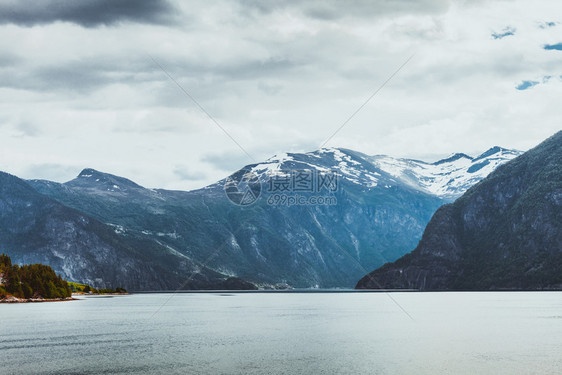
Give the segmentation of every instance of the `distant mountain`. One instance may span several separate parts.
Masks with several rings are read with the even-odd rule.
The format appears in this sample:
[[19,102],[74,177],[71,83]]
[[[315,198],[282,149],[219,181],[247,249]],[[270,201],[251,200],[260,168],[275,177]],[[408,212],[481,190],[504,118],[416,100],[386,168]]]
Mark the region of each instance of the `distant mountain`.
[[473,185],[484,178],[500,165],[522,154],[522,151],[505,149],[496,146],[474,158],[462,153],[458,153],[433,163],[427,163],[415,160],[390,158],[386,156],[373,156],[371,159],[374,164],[388,173],[413,187],[448,200],[456,199]]
[[[365,271],[397,259],[415,246],[432,214],[442,205],[460,194],[498,165],[515,157],[519,152],[496,148],[475,159],[465,155],[446,159],[432,164],[419,161],[367,155],[347,149],[322,149],[314,152],[285,154],[274,157],[262,163],[245,166],[237,175],[253,174],[261,184],[261,196],[253,205],[237,206],[226,197],[223,186],[233,180],[223,180],[199,190],[186,192],[144,188],[127,179],[90,169],[83,170],[76,179],[63,184],[39,180],[27,181],[37,191],[90,216],[113,228],[114,234],[154,263],[176,273],[181,271],[172,261],[163,263],[153,256],[158,254],[185,265],[199,264],[218,274],[241,278],[263,286],[280,284],[298,287],[352,287]],[[337,172],[337,188],[332,191],[274,191],[270,184],[276,177],[285,182],[291,182],[296,170],[314,178],[324,173]],[[338,204],[294,204],[290,206],[274,203],[280,195],[304,197],[306,201],[319,195],[323,198],[335,198]]]
[[437,211],[426,228],[422,239],[416,249],[393,263],[389,263],[369,274],[359,281],[357,288],[408,288],[428,290],[562,289],[562,132],[559,132],[533,149],[497,169],[452,204],[445,205]]
[[[130,241],[116,233],[115,229],[75,209],[67,207],[58,202],[39,193],[22,180],[14,176],[0,172],[0,249],[11,257],[14,264],[40,263],[49,265],[66,280],[83,282],[101,288],[121,286],[134,290],[175,289],[182,285],[187,289],[200,288],[221,288],[227,277],[209,270],[185,259],[185,257],[154,246],[152,241]],[[186,275],[192,275],[192,279],[186,281]],[[64,185],[63,189],[72,189]],[[124,179],[117,179],[122,183]]]
[[362,153],[346,149],[322,149],[318,151],[304,154],[283,154],[251,167],[252,171],[261,175],[275,173],[282,169],[286,170],[293,167],[319,170],[336,169],[340,175],[350,182],[367,187],[375,187],[385,180],[380,178],[382,171],[390,178],[389,182],[409,186],[416,190],[447,200],[454,200],[500,165],[522,154],[522,151],[506,149],[496,146],[474,158],[462,153],[458,153],[433,163],[410,159],[396,158],[384,155],[369,156]]

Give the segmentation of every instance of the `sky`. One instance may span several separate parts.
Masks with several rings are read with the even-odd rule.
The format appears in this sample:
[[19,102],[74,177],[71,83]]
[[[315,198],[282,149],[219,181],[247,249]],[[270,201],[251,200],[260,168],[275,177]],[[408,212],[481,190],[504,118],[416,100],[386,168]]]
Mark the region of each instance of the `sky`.
[[379,154],[433,161],[459,151],[474,156],[495,145],[526,151],[562,128],[562,3],[558,1],[449,1],[445,0],[293,1],[236,1],[38,0],[31,6],[22,1],[2,0],[0,4],[0,170],[28,179],[70,180],[86,167],[130,178],[143,186],[185,190],[200,188],[223,178],[239,168],[284,152],[308,152],[323,147],[345,147],[372,155]]

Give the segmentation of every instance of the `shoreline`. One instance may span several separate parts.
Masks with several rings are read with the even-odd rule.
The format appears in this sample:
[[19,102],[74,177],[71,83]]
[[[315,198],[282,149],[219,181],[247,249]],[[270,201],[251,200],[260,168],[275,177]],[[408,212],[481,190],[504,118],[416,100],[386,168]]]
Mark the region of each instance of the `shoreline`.
[[562,292],[562,289],[505,289],[483,290],[430,290],[408,289],[286,289],[278,290],[264,289],[262,290],[167,290],[145,291],[133,291],[129,293],[130,295],[141,294],[220,294],[224,293],[239,294],[337,294],[360,293],[449,293],[501,293],[538,292]]
[[28,299],[15,297],[11,295],[7,296],[6,298],[0,299],[0,304],[28,303],[58,302],[73,301],[80,301],[84,298],[76,298],[83,296],[112,296],[127,295],[130,293],[113,293],[91,294],[77,293],[73,293],[72,297],[61,299],[62,298],[54,299],[50,299],[38,298],[34,299],[32,298]]
[[128,295],[131,293],[91,293],[93,294],[85,293],[72,293],[72,296],[119,296]]
[[54,302],[76,301],[80,300],[79,298],[70,297],[63,299],[31,299],[19,298],[12,296],[8,296],[7,298],[1,299],[0,300],[0,304],[2,303],[6,304],[21,303],[33,303]]

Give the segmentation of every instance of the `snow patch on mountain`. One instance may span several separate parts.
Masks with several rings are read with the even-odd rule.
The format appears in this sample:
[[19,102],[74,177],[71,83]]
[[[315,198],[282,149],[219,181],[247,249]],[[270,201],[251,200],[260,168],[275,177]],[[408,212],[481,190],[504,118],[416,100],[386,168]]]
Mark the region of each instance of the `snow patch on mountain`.
[[523,152],[494,147],[475,158],[465,154],[457,153],[433,163],[410,159],[396,158],[384,155],[377,155],[371,156],[350,150],[335,148],[324,148],[310,153],[285,153],[274,156],[261,163],[253,165],[250,170],[258,175],[264,181],[274,175],[286,175],[295,170],[314,170],[322,172],[336,171],[341,178],[351,183],[370,188],[379,186],[387,188],[399,183],[403,183],[417,190],[446,199],[451,200],[461,195],[470,187],[487,176],[500,165],[520,155]]
[[493,147],[476,158],[472,158],[465,154],[456,154],[433,163],[427,163],[422,161],[407,159],[399,159],[381,155],[374,156],[370,159],[377,167],[415,188],[446,199],[454,199],[461,195],[473,185],[486,177],[499,166],[522,154],[522,151],[504,149],[499,147]]

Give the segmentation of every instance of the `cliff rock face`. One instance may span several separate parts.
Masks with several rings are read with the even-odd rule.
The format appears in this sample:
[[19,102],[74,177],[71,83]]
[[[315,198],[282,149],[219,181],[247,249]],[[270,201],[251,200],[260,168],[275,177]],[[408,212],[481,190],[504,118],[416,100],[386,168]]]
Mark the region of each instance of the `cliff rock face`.
[[[221,288],[227,277],[186,261],[181,257],[169,255],[163,256],[150,251],[151,247],[134,246],[116,234],[114,229],[83,213],[62,204],[37,192],[24,181],[14,176],[0,172],[0,249],[11,257],[14,264],[40,263],[49,265],[65,279],[89,284],[99,288],[105,288],[121,286],[131,290],[177,289],[180,285],[188,289],[198,288],[207,289],[215,287]],[[167,263],[181,265],[174,268],[165,267]],[[186,281],[188,275],[193,276]],[[196,269],[201,272],[193,273]]]
[[414,251],[392,263],[388,263],[361,279],[357,285],[360,289],[399,288],[430,290],[562,289],[562,132],[559,132],[533,149],[500,167],[454,202],[440,208],[434,215],[426,228],[421,241]]

